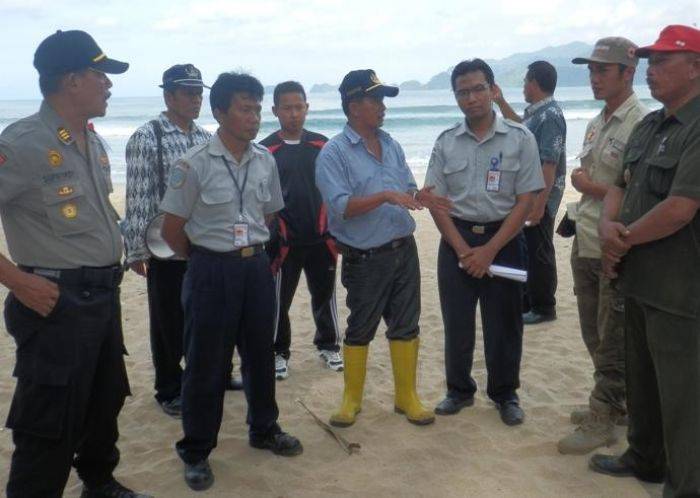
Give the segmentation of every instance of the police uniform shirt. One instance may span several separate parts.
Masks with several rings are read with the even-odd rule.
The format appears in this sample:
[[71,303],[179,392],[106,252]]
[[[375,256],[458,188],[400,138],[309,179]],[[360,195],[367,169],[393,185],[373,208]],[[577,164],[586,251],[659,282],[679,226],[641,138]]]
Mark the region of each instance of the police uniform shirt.
[[122,253],[122,242],[117,223],[119,217],[107,197],[112,190],[109,160],[100,138],[90,129],[86,130],[87,157],[82,154],[65,124],[45,100],[38,113],[9,125],[0,136],[0,211],[11,257],[17,264],[36,267],[67,269],[85,266],[106,266],[119,263]]
[[[700,95],[696,97],[671,115],[666,117],[664,109],[649,113],[637,126],[630,137],[623,159],[623,171],[616,181],[617,185],[625,189],[619,220],[628,227],[670,196],[677,196],[700,200]],[[621,275],[624,293],[663,311],[689,317],[696,317],[700,310],[700,214],[696,214],[688,224],[665,238],[632,247],[622,260]]]
[[[586,171],[592,181],[606,185],[612,185],[622,171],[623,154],[629,137],[634,127],[649,111],[633,93],[627,100],[614,111],[606,122],[604,109],[588,124],[584,138],[583,148],[579,156],[582,169]],[[577,204],[576,215],[576,232],[579,257],[592,258],[601,258],[600,242],[598,235],[598,223],[602,209],[602,201],[584,193]]]
[[[214,251],[225,252],[234,250],[235,223],[246,223],[250,245],[264,243],[269,240],[269,231],[265,222],[265,215],[275,213],[284,207],[277,168],[274,158],[264,147],[251,142],[239,163],[226,148],[216,133],[209,143],[196,146],[189,150],[175,166],[170,174],[168,188],[160,207],[162,211],[187,219],[184,229],[191,243]],[[241,195],[227,167],[225,159],[242,190],[242,212],[241,207]]]
[[[441,134],[436,141],[427,170],[425,185],[435,187],[434,192],[451,200],[453,204],[451,215],[462,220],[481,223],[500,221],[506,218],[516,203],[516,195],[542,190],[544,186],[542,170],[536,140],[530,131],[523,125],[496,116],[492,127],[480,143],[464,120]],[[488,190],[486,185],[490,177],[491,181]]]

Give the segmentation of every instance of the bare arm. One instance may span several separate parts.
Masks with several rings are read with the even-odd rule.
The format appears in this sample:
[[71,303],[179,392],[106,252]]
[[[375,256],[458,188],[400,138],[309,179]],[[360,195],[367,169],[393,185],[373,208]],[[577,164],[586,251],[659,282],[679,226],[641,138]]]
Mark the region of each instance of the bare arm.
[[0,283],[10,290],[21,303],[43,316],[47,316],[53,309],[59,297],[59,290],[57,284],[43,277],[22,271],[9,260],[4,255],[0,254]]
[[184,226],[187,221],[188,220],[169,213],[165,213],[161,234],[163,238],[178,256],[187,257],[190,251],[190,243],[184,230]]
[[502,91],[498,85],[494,84],[493,86],[494,96],[494,100],[498,106],[504,118],[520,123],[522,122],[522,118],[518,115],[505,99],[503,95]]
[[593,181],[585,170],[579,167],[574,169],[571,174],[571,185],[579,192],[599,200],[603,200],[608,192],[610,185],[596,182]]
[[542,165],[542,170],[545,186],[543,190],[542,190],[535,196],[532,209],[527,218],[531,225],[535,225],[539,223],[544,215],[546,205],[555,180],[556,170],[557,166],[554,162],[545,161]]
[[601,246],[603,271],[606,276],[613,278],[617,276],[615,267],[622,257],[629,250],[630,246],[625,239],[628,233],[628,229],[621,222],[617,221],[621,207],[624,194],[623,190],[617,186],[611,185],[608,190],[603,201],[603,207],[598,228]]

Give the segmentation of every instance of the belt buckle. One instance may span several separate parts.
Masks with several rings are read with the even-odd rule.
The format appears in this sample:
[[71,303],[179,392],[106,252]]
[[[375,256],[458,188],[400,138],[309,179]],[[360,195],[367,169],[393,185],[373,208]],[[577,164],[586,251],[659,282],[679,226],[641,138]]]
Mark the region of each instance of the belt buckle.
[[61,274],[61,270],[56,270],[40,268],[34,268],[32,272],[36,275],[46,278],[60,279]]
[[242,258],[247,258],[253,256],[255,253],[255,247],[253,246],[249,246],[241,249],[240,252]]
[[471,227],[471,231],[476,234],[484,234],[485,232],[485,226],[483,225],[474,225]]

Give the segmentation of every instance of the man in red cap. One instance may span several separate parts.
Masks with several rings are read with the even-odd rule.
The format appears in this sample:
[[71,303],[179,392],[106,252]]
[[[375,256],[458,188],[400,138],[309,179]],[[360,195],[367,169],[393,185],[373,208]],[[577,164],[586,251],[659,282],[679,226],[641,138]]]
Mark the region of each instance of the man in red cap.
[[663,104],[663,108],[646,116],[633,131],[624,154],[622,174],[607,193],[599,228],[604,272],[611,277],[619,276],[620,287],[625,297],[627,376],[627,401],[629,417],[628,450],[621,456],[594,455],[589,464],[594,471],[617,476],[633,475],[642,480],[665,483],[664,496],[700,496],[700,308],[700,102],[700,31],[690,26],[667,26],[653,45],[636,49],[636,56],[649,58],[647,80],[653,97]]

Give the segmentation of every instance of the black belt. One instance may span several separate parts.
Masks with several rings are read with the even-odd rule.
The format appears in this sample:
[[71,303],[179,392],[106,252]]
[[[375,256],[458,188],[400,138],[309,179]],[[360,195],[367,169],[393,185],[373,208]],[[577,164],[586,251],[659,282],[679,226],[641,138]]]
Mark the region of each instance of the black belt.
[[111,288],[115,288],[119,286],[122,280],[123,274],[123,267],[120,265],[115,265],[103,267],[82,267],[74,269],[53,269],[38,267],[31,267],[20,265],[19,268],[23,271],[47,278],[60,284],[71,286],[88,285]]
[[336,241],[336,245],[338,248],[340,253],[345,257],[351,258],[356,257],[368,257],[372,255],[394,250],[402,246],[413,239],[412,235],[406,237],[395,239],[378,247],[366,249],[360,249],[349,246]]
[[476,234],[490,234],[495,233],[499,230],[503,223],[503,220],[492,222],[473,222],[452,217],[452,219],[456,226],[462,228],[469,230]]
[[191,247],[192,251],[198,252],[206,254],[225,257],[242,258],[246,258],[254,256],[261,253],[265,250],[264,244],[258,244],[244,247],[236,250],[228,251],[216,251],[200,246],[192,244]]

